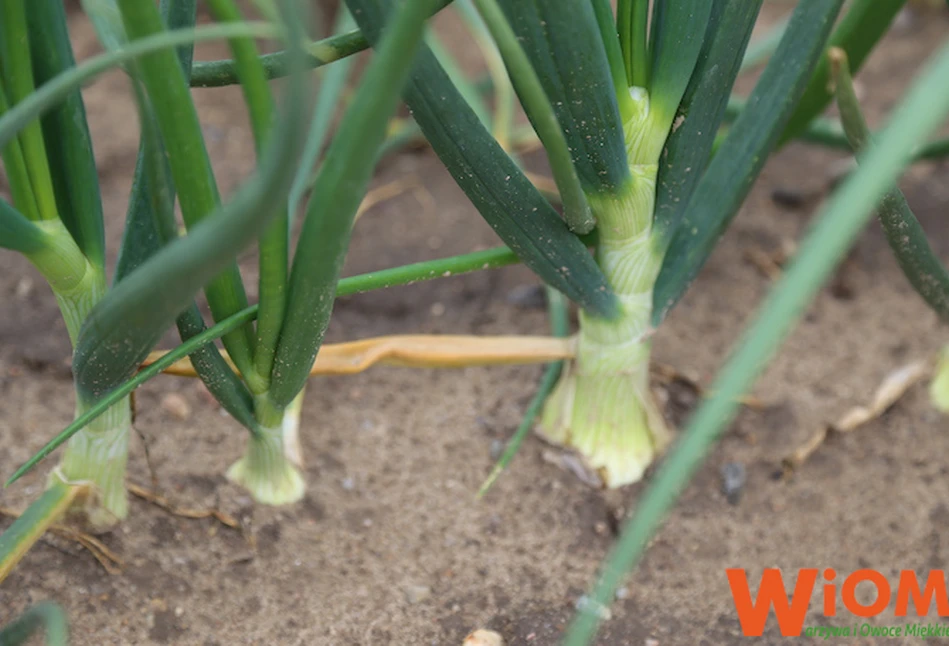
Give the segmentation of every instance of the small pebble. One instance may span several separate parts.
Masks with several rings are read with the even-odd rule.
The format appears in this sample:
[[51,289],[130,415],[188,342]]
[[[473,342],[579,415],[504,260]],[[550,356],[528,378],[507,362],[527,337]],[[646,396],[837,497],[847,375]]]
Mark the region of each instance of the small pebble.
[[542,309],[546,307],[546,297],[542,286],[533,284],[529,285],[521,285],[514,288],[509,291],[506,297],[506,301],[510,304],[523,309]]
[[420,603],[431,596],[431,590],[428,586],[411,584],[404,587],[404,592],[408,603],[413,604]]
[[615,598],[621,601],[626,599],[630,597],[630,592],[628,587],[623,586],[618,588],[615,593]]
[[32,292],[34,283],[29,277],[23,277],[18,281],[15,294],[18,299],[23,300],[27,298]]
[[796,188],[782,187],[776,187],[771,194],[771,198],[774,203],[785,208],[794,209],[802,208],[807,204],[809,196],[804,192]]
[[730,462],[725,464],[721,467],[722,485],[722,491],[729,503],[734,505],[739,503],[746,480],[747,476],[745,468],[743,464],[736,462]]
[[191,408],[186,399],[180,393],[168,393],[162,399],[160,404],[162,409],[176,418],[180,420],[186,420],[190,418],[191,414]]
[[479,629],[468,635],[463,642],[463,646],[504,646],[504,641],[501,635],[497,632],[483,629]]

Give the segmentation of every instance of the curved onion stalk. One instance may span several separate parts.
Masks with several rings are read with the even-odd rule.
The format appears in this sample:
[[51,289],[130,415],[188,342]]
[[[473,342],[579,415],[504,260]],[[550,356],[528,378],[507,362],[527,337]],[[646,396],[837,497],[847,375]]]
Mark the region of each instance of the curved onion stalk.
[[[895,187],[884,195],[878,207],[878,216],[888,241],[904,274],[917,292],[943,321],[949,321],[949,272],[931,247],[921,226],[900,189]],[[854,89],[846,51],[833,47],[828,54],[836,99],[845,133],[854,152],[860,160],[868,153],[867,149],[871,142],[871,133],[862,112]],[[932,404],[941,412],[949,412],[949,346],[939,354],[929,391]]]

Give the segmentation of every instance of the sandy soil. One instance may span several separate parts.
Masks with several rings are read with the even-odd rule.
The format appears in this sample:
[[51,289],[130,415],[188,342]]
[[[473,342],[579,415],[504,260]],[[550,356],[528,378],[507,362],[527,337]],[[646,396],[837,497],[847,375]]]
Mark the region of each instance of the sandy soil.
[[[161,377],[140,390],[130,480],[148,486],[143,440],[162,491],[184,506],[215,506],[240,518],[244,534],[207,520],[186,520],[134,499],[127,524],[103,540],[126,561],[122,575],[108,575],[86,552],[58,539],[43,540],[0,588],[0,623],[41,599],[55,599],[70,612],[74,644],[311,644],[316,645],[459,644],[468,631],[485,626],[502,632],[510,646],[554,644],[612,542],[617,518],[635,508],[643,486],[605,493],[594,491],[541,458],[547,447],[532,438],[486,500],[477,503],[473,495],[492,465],[492,451],[514,431],[542,369],[533,366],[432,372],[381,367],[359,376],[312,381],[302,418],[309,493],[303,503],[279,510],[257,507],[221,475],[242,450],[244,435],[238,425],[208,405],[194,382]],[[888,574],[948,567],[947,422],[928,408],[925,389],[917,386],[882,419],[826,445],[790,479],[776,478],[781,459],[820,426],[853,405],[864,403],[887,372],[914,359],[931,356],[949,336],[906,285],[875,225],[865,234],[832,285],[823,291],[754,392],[768,406],[742,413],[684,495],[633,577],[597,642],[604,646],[731,644],[740,636],[724,568],[835,567],[840,573],[870,566]],[[656,337],[655,357],[707,381],[714,374],[770,283],[744,256],[751,249],[771,251],[802,234],[841,155],[793,144],[770,162],[747,204],[690,293]],[[0,318],[0,473],[8,474],[72,417],[67,338],[52,298],[36,273],[14,253],[0,254],[0,300],[8,304]],[[524,268],[511,268],[340,300],[329,332],[330,342],[395,332],[544,333],[544,310],[515,302],[511,291],[536,282]],[[407,193],[370,211],[357,226],[346,274],[496,245],[493,235],[430,153],[403,153],[382,163],[378,184],[412,174],[422,182],[435,208]],[[114,257],[134,159],[137,129],[121,76],[112,74],[86,91],[100,161]],[[919,17],[892,33],[860,79],[875,123],[890,109],[920,63],[946,34],[949,18],[945,12]],[[223,190],[232,189],[254,166],[238,91],[201,91],[200,107]],[[949,198],[949,170],[942,164],[913,167],[902,183],[942,254],[949,254],[944,217]],[[721,491],[721,467],[732,461],[746,466],[748,478],[741,500],[731,505]],[[45,478],[37,472],[0,495],[0,504],[17,507],[38,495]],[[695,398],[682,389],[670,393],[670,413],[681,419]],[[87,24],[77,18],[74,27],[81,57],[95,50]],[[191,410],[183,420],[162,405],[170,393],[182,396]],[[826,623],[815,603],[807,624]],[[773,625],[763,643],[781,641]],[[787,7],[768,3],[767,18]]]

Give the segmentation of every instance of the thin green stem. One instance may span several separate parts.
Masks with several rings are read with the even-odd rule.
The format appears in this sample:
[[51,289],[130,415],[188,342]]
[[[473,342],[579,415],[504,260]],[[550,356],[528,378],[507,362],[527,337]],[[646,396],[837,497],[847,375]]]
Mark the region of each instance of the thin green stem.
[[[30,58],[29,39],[24,0],[9,0],[2,5],[0,16],[0,28],[2,32],[0,39],[4,51],[0,52],[0,68],[7,101],[13,107],[34,93],[33,71]],[[20,134],[19,141],[24,163],[36,205],[38,218],[46,220],[58,219],[58,212],[41,128],[38,121],[33,121]]]
[[[353,30],[311,43],[307,47],[308,55],[307,64],[313,68],[318,68],[351,56],[368,49],[369,45],[362,33],[358,30]],[[238,84],[237,62],[233,60],[195,61],[190,82],[192,87],[208,88],[223,87]],[[281,51],[260,56],[260,62],[269,80],[285,77],[289,72],[287,52]]]
[[[191,229],[217,208],[220,198],[203,137],[202,131],[183,71],[174,50],[164,50],[142,57],[138,63],[143,83],[147,89],[167,148],[170,166],[185,223]],[[208,302],[216,320],[220,320],[246,307],[247,301],[237,264],[232,264],[206,287]],[[164,28],[157,6],[152,3],[135,0],[118,0],[124,25],[130,41],[162,33]],[[256,337],[252,324],[227,335],[222,341],[243,375],[252,375]]]
[[[545,402],[557,383],[562,371],[564,362],[558,361],[548,365],[535,394],[527,408],[521,422],[489,475],[479,489],[476,498],[483,497],[514,458],[530,431]],[[547,287],[548,308],[553,336],[561,338],[569,336],[568,300],[553,288]]]
[[523,104],[545,148],[554,178],[561,196],[564,212],[564,218],[571,230],[581,233],[588,233],[596,224],[572,160],[568,144],[550,102],[536,73],[496,0],[474,0],[500,51]]
[[631,86],[649,88],[649,70],[651,65],[648,40],[649,0],[634,0],[633,5],[631,31],[633,40],[632,47],[631,76]]
[[610,67],[614,90],[618,103],[621,119],[623,123],[632,118],[632,109],[629,93],[629,81],[622,48],[617,31],[617,24],[612,11],[610,0],[593,0],[592,3],[603,43],[605,47]]
[[[40,219],[39,209],[32,188],[30,179],[19,138],[13,138],[2,147],[2,159],[14,205],[31,221],[36,221]],[[10,106],[2,83],[0,83],[0,118],[9,111]]]
[[[356,54],[369,48],[369,43],[360,30],[351,30],[305,45],[309,56],[306,62],[310,68],[317,68]],[[213,61],[195,62],[190,82],[192,87],[212,88],[238,84],[237,62],[233,60],[219,60]],[[282,78],[289,74],[289,69],[287,52],[281,51],[260,56],[260,60],[268,79]],[[435,13],[450,4],[452,0],[443,0],[436,5]]]
[[[314,106],[304,151],[288,200],[288,210],[290,218],[289,230],[292,230],[305,195],[312,187],[316,177],[316,169],[334,117],[341,102],[352,65],[353,59],[349,58],[342,61],[326,70],[321,70],[319,91]],[[344,3],[340,7],[334,31],[342,31],[350,29],[356,24]]]
[[481,16],[475,8],[471,0],[459,0],[456,6],[460,14],[467,24],[484,59],[495,94],[494,109],[491,132],[503,149],[509,149],[512,130],[514,126],[514,92],[501,55],[492,39],[491,35]]
[[[816,117],[796,138],[800,140],[836,149],[850,151],[851,147],[846,135],[840,123],[832,119],[824,117]],[[949,138],[933,140],[919,147],[913,154],[912,161],[933,160],[949,157]],[[746,101],[744,97],[732,96],[729,101],[724,120],[729,123],[733,122],[746,106]]]
[[[286,309],[289,253],[289,213],[284,209],[268,227],[259,242],[259,306],[253,374],[242,373],[252,392],[263,392],[268,389],[275,351]],[[273,126],[275,109],[274,101],[257,48],[251,38],[230,39],[230,46],[236,62],[242,89],[247,104],[258,157],[265,148]],[[210,0],[210,8],[219,22],[239,23],[244,19],[233,0]]]

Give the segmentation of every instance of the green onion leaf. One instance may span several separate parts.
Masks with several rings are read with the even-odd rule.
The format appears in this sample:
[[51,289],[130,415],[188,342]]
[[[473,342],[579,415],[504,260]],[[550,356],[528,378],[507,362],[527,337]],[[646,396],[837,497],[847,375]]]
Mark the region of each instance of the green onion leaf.
[[[404,97],[419,125],[435,152],[487,222],[519,257],[546,282],[583,307],[606,317],[613,317],[617,310],[616,300],[603,275],[584,246],[569,230],[550,205],[485,129],[430,53],[424,47],[417,57]],[[384,3],[380,0],[350,0],[348,4],[358,23],[371,40],[376,39],[385,21]]]
[[635,86],[645,88],[649,86],[650,54],[648,29],[649,17],[649,0],[618,0],[616,22],[627,75],[627,87]]
[[610,68],[610,72],[619,109],[621,124],[632,118],[633,110],[629,93],[629,82],[627,78],[622,49],[610,0],[591,0],[600,34],[600,39],[604,46]]
[[717,132],[725,114],[729,96],[740,67],[743,56],[763,0],[713,0],[705,41],[692,77],[679,107],[675,122],[663,149],[658,168],[654,230],[653,234],[660,251],[664,253],[672,234],[677,229],[693,191],[701,178],[710,157]]
[[[507,20],[516,16],[506,16],[496,0],[474,0],[501,54],[513,85],[528,116],[544,147],[562,201],[564,218],[572,232],[587,233],[596,225],[573,161],[571,153],[582,154],[570,147],[553,108],[537,73],[519,41],[521,34],[516,34]],[[605,96],[612,96],[612,92],[607,92]]]
[[[928,242],[925,232],[909,206],[903,192],[894,186],[883,198],[878,209],[878,216],[888,241],[904,274],[917,292],[943,320],[949,321],[949,273]],[[845,132],[854,151],[861,160],[871,142],[871,135],[854,90],[846,54],[842,49],[830,49],[829,56],[832,76],[836,90],[836,98]]]
[[436,0],[417,0],[403,5],[378,44],[378,50],[363,77],[351,107],[347,112],[328,151],[311,195],[293,263],[289,287],[287,311],[276,351],[269,393],[273,403],[282,408],[288,405],[304,387],[328,325],[340,272],[349,244],[354,217],[371,178],[380,147],[384,140],[388,121],[394,111],[411,66],[411,61],[421,42],[425,21],[434,9]]
[[[194,227],[218,206],[220,198],[203,138],[202,131],[186,80],[175,52],[164,50],[142,57],[135,65],[154,109],[166,148],[183,218],[189,228]],[[204,288],[214,319],[219,320],[247,306],[247,300],[237,263],[232,262]],[[117,0],[129,40],[134,40],[162,32],[164,28],[158,9],[153,3],[136,0]],[[253,351],[256,339],[252,325],[224,337],[223,341],[230,355],[243,374],[251,374],[253,367]]]
[[652,57],[652,67],[649,81],[650,121],[664,139],[672,126],[677,110],[691,78],[702,50],[713,4],[713,0],[657,0],[652,17],[650,49]]
[[[117,264],[115,282],[119,282],[151,257],[162,247],[178,238],[174,215],[174,189],[160,133],[148,100],[139,84],[136,80],[133,86],[139,108],[142,135],[139,154],[134,176],[122,246]],[[230,367],[213,344],[205,344],[196,349],[190,357],[197,373],[215,398],[235,419],[254,433],[257,429],[251,394]],[[190,27],[195,19],[195,0],[172,0],[162,3],[161,9],[169,28]],[[204,331],[206,327],[197,304],[193,303],[175,320],[183,342]],[[176,52],[187,76],[192,54],[192,47],[185,45]]]
[[721,235],[734,217],[785,126],[819,59],[843,0],[802,0],[796,7],[784,37],[749,98],[748,106],[735,121],[708,167],[686,206],[678,229],[674,232],[655,285],[653,323],[658,325],[683,294],[704,264]]
[[[532,428],[546,400],[555,387],[563,369],[564,361],[556,361],[547,366],[536,392],[530,402],[518,427],[489,475],[478,490],[477,498],[482,498],[513,459]],[[569,336],[569,323],[568,302],[563,295],[547,286],[548,310],[551,321],[551,329],[554,337],[563,338]]]
[[[77,488],[58,481],[50,487],[34,502],[26,510],[0,537],[0,582],[4,579],[51,524],[55,522],[70,505],[77,492]],[[0,645],[7,642],[0,641]]]
[[[343,93],[353,60],[347,57],[326,70],[320,81],[319,91],[314,107],[303,155],[290,192],[288,209],[291,220],[291,230],[305,193],[312,187],[316,167],[329,132],[330,126]],[[356,25],[345,5],[340,5],[336,26],[337,31],[349,30]]]
[[[536,0],[532,2],[517,0],[502,0],[501,5],[539,80],[566,138],[566,143],[584,191],[612,193],[625,185],[630,176],[622,125],[611,68],[593,6],[587,2],[564,3],[557,0]],[[529,89],[515,82],[520,95]],[[546,148],[547,138],[540,136]],[[616,41],[614,28],[613,48]]]
[[89,59],[52,79],[5,112],[0,119],[0,148],[5,148],[25,127],[51,110],[72,92],[106,71],[147,54],[177,47],[188,43],[240,36],[271,37],[278,36],[280,31],[269,23],[250,22],[236,25],[212,25],[160,33],[131,43],[119,51],[102,54]]
[[[369,48],[369,43],[361,31],[353,29],[306,45],[307,55],[306,65],[311,68],[317,68],[351,56]],[[220,87],[238,84],[237,66],[234,60],[197,62],[194,66],[191,82],[192,87]],[[282,51],[263,55],[259,58],[269,79],[281,78],[289,73],[287,52]],[[452,2],[452,0],[438,0],[431,14],[436,13]]]
[[27,254],[41,250],[46,246],[46,237],[44,231],[12,206],[5,200],[0,197],[0,248],[5,248]]
[[[0,83],[5,95],[3,103],[8,103],[11,108],[25,102],[34,91],[35,85],[30,54],[30,34],[27,27],[26,0],[7,0],[0,4]],[[40,124],[30,121],[19,135],[19,143],[23,164],[35,202],[36,214],[39,219],[49,220],[58,218],[55,195]]]
[[[886,32],[896,15],[905,4],[906,0],[855,0],[828,41],[827,47],[838,47],[846,52],[852,68],[854,72],[858,71],[873,48]],[[829,69],[828,58],[824,56],[817,67],[804,94],[801,98],[782,135],[779,145],[782,145],[802,132],[812,120],[820,114],[832,100],[833,92],[829,86]]]
[[[220,207],[191,230],[188,236],[164,247],[114,288],[93,310],[84,323],[76,347],[74,370],[78,394],[91,403],[128,379],[173,320],[187,308],[195,293],[225,267],[233,264],[235,256],[257,236],[279,209],[279,203],[289,189],[292,174],[302,143],[296,133],[297,123],[301,117],[306,94],[303,83],[297,79],[290,86],[286,111],[266,157],[255,177],[244,186],[226,206]],[[300,32],[300,26],[291,20],[288,24],[294,35]],[[180,75],[178,60],[174,57],[174,67]]]
[[[77,89],[67,95],[63,103],[46,115],[41,123],[46,152],[59,216],[87,259],[100,270],[104,269],[105,243],[103,213],[96,164],[81,92]],[[35,84],[39,86],[75,66],[67,25],[63,0],[32,0],[26,5],[34,79]]]

